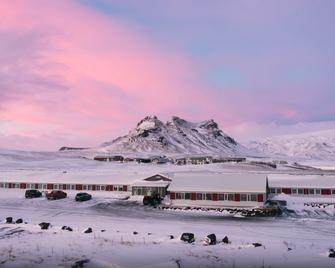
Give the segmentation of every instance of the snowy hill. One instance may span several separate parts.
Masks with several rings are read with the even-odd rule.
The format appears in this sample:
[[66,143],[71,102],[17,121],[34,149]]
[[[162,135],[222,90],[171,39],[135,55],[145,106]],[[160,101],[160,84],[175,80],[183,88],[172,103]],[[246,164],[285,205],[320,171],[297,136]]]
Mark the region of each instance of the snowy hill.
[[263,138],[258,140],[249,142],[248,147],[258,151],[266,155],[271,156],[288,157],[298,159],[330,160],[335,160],[335,130],[328,130],[326,131],[321,131],[317,132],[307,133],[292,135],[276,136],[267,138]]
[[137,126],[126,135],[109,142],[104,143],[98,150],[103,152],[138,153],[163,154],[202,154],[232,156],[248,155],[252,154],[248,149],[238,143],[232,138],[219,129],[218,124],[212,120],[205,121],[198,123],[192,123],[178,117],[172,117],[172,120],[164,123],[155,116],[147,116],[137,124]]

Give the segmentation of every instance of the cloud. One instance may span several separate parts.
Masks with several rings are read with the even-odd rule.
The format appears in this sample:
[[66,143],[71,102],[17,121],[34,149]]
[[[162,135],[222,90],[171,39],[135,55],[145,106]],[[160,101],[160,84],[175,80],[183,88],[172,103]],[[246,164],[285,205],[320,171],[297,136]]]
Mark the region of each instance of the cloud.
[[[46,5],[44,1],[33,0],[28,3],[24,1],[3,1],[0,13],[0,37],[2,41],[0,46],[0,119],[23,125],[30,132],[38,135],[41,125],[45,125],[50,131],[49,135],[56,130],[75,135],[84,140],[90,137],[95,141],[112,136],[112,132],[119,134],[147,113],[163,113],[169,111],[187,112],[196,102],[198,113],[206,109],[206,95],[196,86],[195,71],[191,60],[175,51],[164,49],[157,45],[147,36],[122,22],[90,9],[74,1],[53,1]],[[12,129],[12,135],[20,135],[17,129]]]

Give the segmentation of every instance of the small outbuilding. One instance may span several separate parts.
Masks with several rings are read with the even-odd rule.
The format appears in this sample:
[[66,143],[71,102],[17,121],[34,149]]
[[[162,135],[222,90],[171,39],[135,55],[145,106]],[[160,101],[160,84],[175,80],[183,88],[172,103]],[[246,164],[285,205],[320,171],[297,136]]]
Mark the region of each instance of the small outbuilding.
[[167,189],[169,186],[171,182],[171,180],[168,176],[160,174],[156,174],[156,175],[151,176],[141,180],[134,182],[131,186],[133,195],[137,195],[150,196],[156,193],[163,197],[167,194]]

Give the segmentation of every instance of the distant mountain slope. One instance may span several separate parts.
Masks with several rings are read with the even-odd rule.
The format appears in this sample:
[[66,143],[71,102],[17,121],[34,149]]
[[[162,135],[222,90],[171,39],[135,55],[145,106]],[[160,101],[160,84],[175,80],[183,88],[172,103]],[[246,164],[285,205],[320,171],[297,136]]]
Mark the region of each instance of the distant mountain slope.
[[198,123],[192,123],[178,117],[174,117],[165,124],[155,116],[147,116],[137,124],[137,126],[126,135],[109,142],[102,144],[99,150],[105,152],[112,152],[129,153],[136,152],[141,153],[164,154],[203,154],[214,155],[237,156],[252,154],[249,150],[236,142],[233,138],[229,136],[219,129],[218,124],[212,120],[205,121]]
[[248,147],[258,151],[266,155],[271,156],[281,156],[295,158],[305,159],[328,160],[335,160],[335,130],[326,130],[328,131],[323,131],[293,135],[276,136],[257,140],[249,142]]

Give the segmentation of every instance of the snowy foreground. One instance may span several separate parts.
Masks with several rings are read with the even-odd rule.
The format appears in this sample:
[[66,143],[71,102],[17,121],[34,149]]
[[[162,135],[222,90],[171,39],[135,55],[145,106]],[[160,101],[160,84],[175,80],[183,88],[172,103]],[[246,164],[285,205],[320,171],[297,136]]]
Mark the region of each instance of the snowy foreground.
[[[55,201],[47,201],[44,197],[31,200],[24,199],[24,190],[0,189],[0,256],[0,267],[81,267],[80,263],[85,267],[183,267],[306,267],[335,267],[335,258],[328,258],[329,248],[335,248],[335,212],[334,205],[321,208],[303,205],[307,200],[281,195],[278,199],[287,199],[289,208],[296,212],[277,218],[238,218],[226,213],[210,212],[161,210],[142,206],[134,200],[121,200],[124,196],[109,192],[92,192],[93,199],[83,203],[75,203],[74,198],[75,192],[68,191],[68,198]],[[245,163],[239,164],[218,164],[199,166],[149,165],[105,163],[86,159],[72,154],[54,153],[39,153],[0,151],[0,176],[7,179],[31,177],[35,179],[44,178],[52,179],[60,176],[66,170],[66,176],[83,181],[94,180],[101,176],[132,174],[138,177],[145,173],[149,174],[175,172],[215,171],[226,172],[286,173],[303,174],[313,172],[317,174],[322,171],[294,169],[284,166],[277,169]],[[219,241],[227,235],[231,243],[208,246],[203,245],[203,239],[210,233],[215,233]],[[191,232],[195,234],[196,241],[191,245],[180,241],[180,235],[185,232]],[[2,221],[7,217],[12,217],[16,220],[22,217],[24,224],[6,224]],[[43,230],[37,225],[42,222],[51,222],[51,229]],[[82,231],[90,226],[94,232],[86,234]],[[65,225],[73,228],[72,233],[61,228]],[[252,246],[254,242],[262,244],[259,248]]]
[[[300,213],[278,218],[238,218],[218,213],[209,214],[202,212],[166,211],[145,207],[132,200],[120,200],[124,196],[107,193],[95,193],[93,200],[78,204],[73,200],[75,193],[70,192],[67,200],[47,201],[44,197],[27,201],[23,196],[24,190],[0,190],[0,219],[12,216],[15,220],[22,217],[24,224],[0,224],[0,267],[81,267],[77,261],[85,262],[83,267],[335,267],[335,259],[328,258],[328,250],[335,247],[335,232],[334,207],[320,208],[304,207],[302,202],[295,199],[288,199],[290,207],[296,209]],[[203,245],[203,237],[214,232],[220,240],[227,235],[232,243],[209,246]],[[196,240],[192,245],[183,242],[178,239],[183,232],[194,232]],[[53,225],[47,230],[41,230],[37,223],[49,222]],[[60,230],[64,225],[72,227],[74,232]],[[88,227],[92,227],[93,233],[82,233]],[[261,247],[253,247],[254,242],[262,243]]]

